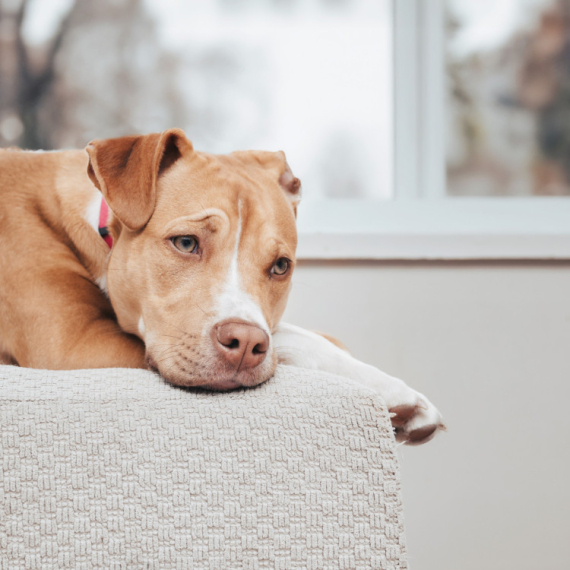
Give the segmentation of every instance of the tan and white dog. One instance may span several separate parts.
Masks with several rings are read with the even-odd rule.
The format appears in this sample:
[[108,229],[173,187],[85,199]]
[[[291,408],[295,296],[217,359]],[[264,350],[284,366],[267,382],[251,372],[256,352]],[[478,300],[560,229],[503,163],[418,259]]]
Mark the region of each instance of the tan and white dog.
[[[297,240],[295,220],[301,185],[290,171],[283,153],[251,151],[218,156],[195,151],[183,132],[175,128],[162,133],[94,141],[85,150],[53,152],[0,151],[0,359],[26,367],[57,369],[113,367],[152,367],[172,384],[222,390],[258,385],[271,377],[278,362],[342,374],[378,391],[390,410],[398,441],[423,444],[443,426],[439,412],[426,398],[397,379],[359,361],[318,334],[280,322],[291,285]],[[108,205],[108,237],[99,230]]]

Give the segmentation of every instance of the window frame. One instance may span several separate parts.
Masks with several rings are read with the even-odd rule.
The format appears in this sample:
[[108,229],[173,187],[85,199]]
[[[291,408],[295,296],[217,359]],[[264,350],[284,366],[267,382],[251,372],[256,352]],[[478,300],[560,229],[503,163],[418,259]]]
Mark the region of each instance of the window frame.
[[570,259],[570,198],[545,197],[469,198],[445,196],[445,140],[444,0],[392,0],[393,38],[392,76],[393,80],[393,156],[388,158],[392,162],[393,199],[386,201],[352,200],[308,200],[300,205],[298,260],[444,260],[504,259],[555,260]]

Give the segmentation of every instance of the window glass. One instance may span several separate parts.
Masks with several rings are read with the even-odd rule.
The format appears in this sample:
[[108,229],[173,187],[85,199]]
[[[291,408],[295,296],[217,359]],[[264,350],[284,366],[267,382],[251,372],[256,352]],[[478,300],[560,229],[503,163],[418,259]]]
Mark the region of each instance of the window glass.
[[391,195],[391,0],[96,0],[5,0],[0,4],[1,80],[3,89],[0,104],[0,144],[39,148],[83,147],[90,139],[161,130],[175,125],[183,128],[198,150],[217,152],[254,148],[285,151],[295,174],[302,179],[306,197],[384,198]]
[[447,0],[446,26],[447,110],[447,161],[448,193],[455,196],[565,196],[570,194],[570,0],[562,0]]

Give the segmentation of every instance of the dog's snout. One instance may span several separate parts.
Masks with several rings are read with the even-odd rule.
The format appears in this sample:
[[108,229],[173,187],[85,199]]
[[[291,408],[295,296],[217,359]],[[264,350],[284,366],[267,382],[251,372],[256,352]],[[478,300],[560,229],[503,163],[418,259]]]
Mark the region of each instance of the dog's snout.
[[226,361],[238,370],[249,369],[261,364],[265,358],[269,345],[269,338],[266,332],[255,324],[230,320],[219,323],[214,327],[214,331],[213,340],[220,355],[224,357]]

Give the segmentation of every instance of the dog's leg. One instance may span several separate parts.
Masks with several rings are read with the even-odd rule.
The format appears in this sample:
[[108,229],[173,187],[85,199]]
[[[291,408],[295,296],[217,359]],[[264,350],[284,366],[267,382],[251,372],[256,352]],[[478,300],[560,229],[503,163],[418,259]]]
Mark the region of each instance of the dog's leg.
[[280,363],[305,368],[315,369],[329,372],[350,378],[360,384],[376,391],[380,394],[392,416],[392,422],[397,440],[411,445],[428,442],[437,431],[444,428],[441,414],[425,396],[407,386],[404,382],[358,360],[320,335],[292,325],[281,323],[273,336],[274,344]]
[[[114,313],[109,301],[90,280],[83,269],[74,259],[71,263],[63,255],[60,264],[53,262],[54,267],[31,275],[35,278],[11,283],[12,290],[3,312],[3,319],[0,323],[3,355],[23,367],[51,369],[106,368],[111,367],[146,368],[144,344],[139,339],[122,331],[114,318]],[[72,266],[72,270],[65,270],[66,266]]]
[[77,331],[77,335],[71,336],[72,330],[67,330],[62,327],[53,327],[51,339],[38,339],[34,346],[42,345],[41,350],[31,350],[27,347],[20,346],[17,353],[19,365],[26,367],[64,370],[94,368],[147,368],[145,361],[145,352],[143,343],[138,339],[121,331],[116,322],[111,319],[102,318],[92,322],[85,322]]

